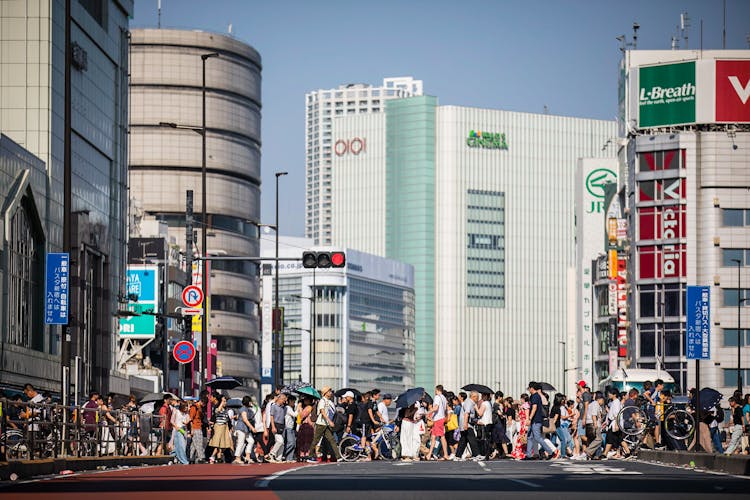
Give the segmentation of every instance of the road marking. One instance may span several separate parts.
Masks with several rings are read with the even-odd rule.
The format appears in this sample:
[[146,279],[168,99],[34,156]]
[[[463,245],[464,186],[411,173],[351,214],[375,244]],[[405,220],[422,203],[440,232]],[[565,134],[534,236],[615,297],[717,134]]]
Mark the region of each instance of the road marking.
[[541,485],[527,481],[519,479],[515,479],[509,478],[509,480],[529,487],[536,488],[541,488]]
[[551,466],[562,468],[563,471],[574,474],[585,474],[622,475],[643,475],[643,472],[631,471],[627,471],[623,468],[594,464],[590,465],[586,464],[553,463]]
[[271,475],[266,477],[262,480],[256,483],[257,488],[268,488],[269,483],[274,480],[288,473],[303,469],[311,466],[299,466],[301,467],[292,468],[277,472]]

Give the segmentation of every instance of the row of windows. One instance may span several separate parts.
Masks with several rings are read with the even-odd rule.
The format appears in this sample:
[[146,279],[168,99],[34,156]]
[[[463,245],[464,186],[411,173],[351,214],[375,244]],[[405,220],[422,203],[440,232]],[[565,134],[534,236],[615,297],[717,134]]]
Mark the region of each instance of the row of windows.
[[211,294],[211,310],[248,315],[257,315],[257,305],[252,301],[238,297],[222,295]]
[[232,353],[252,355],[256,356],[259,355],[259,343],[256,341],[239,337],[225,336],[215,336],[218,351],[230,352]]
[[735,266],[738,264],[734,260],[739,260],[741,266],[750,266],[750,249],[728,249],[724,248],[726,249],[722,249],[722,265],[726,267],[731,266]]
[[[722,344],[726,347],[737,347],[738,343],[738,330],[727,328],[723,330],[724,344]],[[741,329],[739,337],[740,347],[742,347],[750,345],[750,329]]]

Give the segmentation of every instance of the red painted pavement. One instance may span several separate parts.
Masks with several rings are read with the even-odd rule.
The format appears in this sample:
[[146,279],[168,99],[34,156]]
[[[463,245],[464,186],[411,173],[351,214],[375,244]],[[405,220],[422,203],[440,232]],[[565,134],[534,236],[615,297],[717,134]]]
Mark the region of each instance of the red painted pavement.
[[175,500],[216,498],[221,494],[231,494],[231,499],[279,500],[272,491],[259,488],[256,483],[275,473],[305,466],[301,463],[282,464],[257,464],[243,465],[223,464],[171,465],[89,473],[70,476],[60,476],[50,480],[43,480],[19,484],[6,488],[0,488],[0,499],[46,499],[65,500],[108,499],[146,500],[153,498],[160,500]]

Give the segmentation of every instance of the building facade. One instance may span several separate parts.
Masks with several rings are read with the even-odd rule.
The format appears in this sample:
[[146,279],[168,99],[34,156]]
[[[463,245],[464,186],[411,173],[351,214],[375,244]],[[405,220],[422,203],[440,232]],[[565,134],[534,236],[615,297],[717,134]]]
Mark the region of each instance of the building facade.
[[[260,183],[261,57],[252,47],[228,36],[206,32],[156,29],[136,29],[131,34],[131,135],[130,192],[145,217],[167,222],[170,237],[185,246],[186,192],[192,189],[194,198],[194,226],[200,243],[200,231],[206,231],[207,249],[195,247],[196,252],[216,255],[257,256],[259,251],[257,226],[260,214]],[[210,265],[208,333],[218,352],[215,374],[235,377],[242,381],[245,392],[257,394],[260,379],[259,350],[260,335],[258,313],[259,294],[258,265],[252,262],[214,260]],[[206,144],[207,220],[201,220],[202,144],[202,54],[219,53],[206,60]],[[194,321],[192,331],[200,339],[200,321]]]
[[726,393],[747,384],[750,353],[747,346],[750,317],[746,297],[750,296],[747,268],[750,249],[750,168],[750,105],[746,92],[750,74],[750,51],[628,51],[621,64],[621,129],[627,136],[626,160],[621,166],[627,196],[628,230],[627,274],[631,289],[628,306],[630,344],[624,365],[641,368],[666,368],[682,391],[695,385],[696,363],[692,362],[692,318],[686,295],[688,285],[710,286],[711,320],[702,348],[701,383]]
[[[27,2],[2,2],[0,39],[3,49],[0,58],[0,131],[39,160],[21,159],[25,155],[13,153],[14,180],[2,194],[15,210],[20,206],[29,214],[36,211],[39,216],[26,219],[32,232],[14,237],[34,239],[35,252],[15,256],[38,269],[25,279],[28,286],[43,286],[45,253],[62,250],[64,210],[69,210],[71,218],[70,278],[68,320],[71,359],[69,383],[83,393],[92,390],[128,393],[128,382],[115,371],[117,313],[123,293],[127,228],[128,20],[133,11],[133,0],[71,1],[70,136],[71,157],[70,172],[72,197],[70,206],[64,206],[65,150],[66,12],[64,0],[28,0]],[[29,322],[45,316],[41,303],[10,295],[3,316],[12,323],[3,325],[4,356],[1,381],[16,384],[30,381],[49,391],[61,391],[60,347],[62,326],[33,325],[34,334],[28,335]],[[5,242],[19,251],[24,244],[19,240]],[[5,270],[18,278],[20,268]],[[51,369],[47,362],[57,362]]]
[[350,246],[409,263],[415,267],[416,329],[416,385],[430,387],[437,383],[453,388],[469,383],[481,383],[513,393],[522,393],[530,379],[564,385],[564,369],[575,361],[565,362],[563,346],[575,324],[575,300],[569,300],[575,278],[574,212],[576,163],[580,157],[614,156],[611,150],[602,150],[605,143],[616,135],[616,122],[452,106],[439,106],[435,97],[423,96],[387,101],[384,117],[373,114],[333,119],[332,140],[353,143],[357,137],[368,146],[357,154],[351,149],[332,158],[333,196],[333,245]]
[[423,82],[409,77],[384,78],[382,87],[376,87],[366,84],[352,84],[342,85],[335,89],[319,90],[306,93],[306,209],[305,236],[314,240],[315,244],[326,245],[331,244],[331,229],[332,225],[331,212],[331,161],[333,157],[345,154],[353,147],[355,152],[359,148],[366,148],[366,144],[352,144],[332,139],[331,128],[333,119],[340,116],[378,113],[382,112],[386,101],[405,97],[423,95]]
[[[414,386],[414,271],[411,265],[346,248],[346,268],[304,269],[300,261],[281,261],[279,268],[279,305],[284,312],[283,352],[284,364],[283,382],[308,381],[318,388],[327,385],[335,388],[352,387],[364,391],[375,388],[396,394]],[[270,315],[273,305],[275,275],[273,264],[266,264],[263,271],[263,341],[264,395],[270,391],[273,378],[271,369],[272,351]],[[315,247],[310,239],[285,237],[280,239],[279,254],[280,258],[300,258],[303,250],[330,251],[331,247]],[[262,255],[267,262],[272,262],[275,255],[274,239],[262,240]]]

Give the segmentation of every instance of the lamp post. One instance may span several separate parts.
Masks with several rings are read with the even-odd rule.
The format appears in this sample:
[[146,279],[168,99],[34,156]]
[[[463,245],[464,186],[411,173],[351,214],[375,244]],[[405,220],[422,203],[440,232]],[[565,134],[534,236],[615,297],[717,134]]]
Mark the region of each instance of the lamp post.
[[[202,160],[201,171],[202,193],[202,214],[201,251],[206,258],[207,254],[207,191],[206,140],[206,60],[213,57],[219,57],[219,53],[213,52],[211,53],[201,54],[202,68],[202,124],[201,128],[202,144]],[[201,390],[205,389],[208,376],[208,341],[207,322],[209,298],[207,265],[207,261],[202,261],[202,274],[201,283],[204,293],[203,313],[201,317]]]
[[275,250],[274,311],[273,316],[276,320],[274,323],[273,341],[274,348],[274,384],[276,388],[281,385],[283,365],[283,345],[279,335],[282,329],[280,324],[282,320],[279,310],[279,212],[279,178],[288,174],[288,172],[275,172],[275,193],[276,197],[275,202],[275,225],[276,229]]
[[566,377],[567,369],[566,371],[567,365],[566,352],[566,341],[558,341],[558,343],[562,345],[563,349],[562,363],[563,369],[563,375],[561,387],[561,392],[565,392],[566,381]]
[[742,259],[730,259],[737,264],[738,275],[737,288],[738,293],[737,316],[737,382],[738,390],[741,394],[743,385],[741,371],[741,304],[748,299],[741,298],[741,271]]

